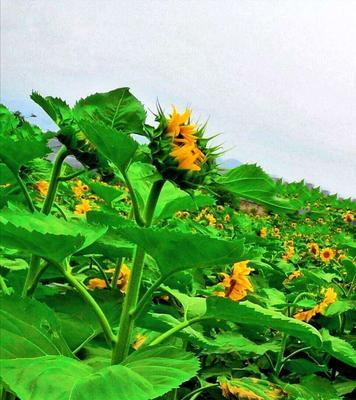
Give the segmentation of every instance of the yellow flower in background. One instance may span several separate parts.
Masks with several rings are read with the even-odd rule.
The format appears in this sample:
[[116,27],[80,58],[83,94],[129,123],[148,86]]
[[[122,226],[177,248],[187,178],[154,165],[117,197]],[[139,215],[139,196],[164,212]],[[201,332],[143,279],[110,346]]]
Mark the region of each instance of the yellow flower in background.
[[298,278],[302,276],[302,272],[298,270],[297,270],[293,272],[284,280],[283,284],[284,282],[284,284],[288,283],[293,280]]
[[123,263],[121,267],[117,283],[117,287],[119,288],[122,293],[126,293],[131,271],[125,263]]
[[97,289],[103,289],[107,287],[105,280],[97,278],[93,278],[89,280],[87,285],[88,289],[92,290]]
[[259,236],[263,238],[266,238],[267,236],[267,229],[266,227],[262,227],[259,232]]
[[353,222],[354,218],[354,216],[352,212],[349,211],[347,212],[343,214],[342,213],[342,217],[344,222],[349,223]]
[[138,333],[135,338],[135,340],[133,344],[132,343],[132,348],[136,350],[142,346],[147,339],[147,338],[148,337],[141,333]]
[[43,180],[40,181],[35,184],[36,191],[37,190],[41,196],[46,196],[48,191],[49,183],[47,181]]
[[323,249],[320,252],[320,257],[323,262],[328,263],[335,257],[335,251],[331,248],[328,247]]
[[326,288],[328,289],[323,289],[321,293],[324,294],[324,300],[311,309],[309,310],[300,312],[294,315],[295,319],[303,321],[308,322],[316,315],[319,314],[323,314],[328,306],[334,303],[337,299],[337,295],[333,288]]
[[316,243],[308,243],[308,246],[307,244],[310,253],[315,256],[318,256],[320,252],[320,249],[318,244]]
[[88,185],[84,184],[83,183],[81,180],[77,180],[75,184],[72,188],[73,193],[74,193],[77,198],[81,198],[82,197],[84,193],[88,192],[89,188]]
[[231,219],[230,215],[228,213],[226,216],[225,214],[224,221],[225,222],[229,222]]
[[85,215],[88,211],[92,210],[92,208],[89,202],[89,200],[83,199],[82,199],[81,203],[75,206],[75,210],[74,213],[78,215]]
[[216,221],[216,219],[213,215],[208,213],[209,214],[207,214],[204,216],[207,221],[208,221],[209,225],[210,226],[211,226],[215,225]]
[[287,261],[294,256],[295,252],[295,250],[294,246],[288,246],[285,253],[282,257],[285,261]]
[[214,292],[215,295],[223,297],[227,297],[234,301],[238,301],[242,299],[247,296],[248,292],[253,292],[254,289],[248,277],[248,276],[254,269],[247,267],[249,260],[238,262],[233,265],[233,270],[231,276],[224,273],[219,274],[224,278],[221,284],[225,289],[224,293],[219,291]]

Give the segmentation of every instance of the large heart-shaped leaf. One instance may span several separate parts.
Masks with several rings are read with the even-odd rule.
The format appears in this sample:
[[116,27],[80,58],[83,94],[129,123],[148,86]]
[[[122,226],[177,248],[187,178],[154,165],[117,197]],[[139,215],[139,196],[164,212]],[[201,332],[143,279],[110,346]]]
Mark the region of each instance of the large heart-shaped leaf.
[[265,173],[262,169],[256,165],[252,165],[246,164],[229,170],[223,175],[216,179],[216,188],[235,195],[265,206],[268,208],[280,213],[296,212],[300,206],[300,204],[296,202],[276,196],[276,185],[272,178]]
[[62,336],[60,323],[53,311],[44,304],[32,299],[25,299],[14,296],[1,296],[0,324],[1,328],[0,353],[0,358],[20,358],[37,357],[47,355],[56,355],[63,354],[71,357],[71,352]]
[[321,337],[318,331],[310,325],[295,319],[288,317],[281,313],[264,308],[249,301],[245,301],[235,302],[227,298],[215,297],[209,297],[207,300],[207,311],[205,315],[209,317],[230,321],[234,322],[238,324],[275,329],[296,337],[313,346],[317,347],[321,347]]
[[199,234],[185,233],[168,229],[141,228],[133,225],[132,222],[126,220],[114,214],[93,212],[88,215],[89,221],[110,224],[119,233],[121,237],[143,248],[149,255],[155,259],[162,274],[167,274],[193,268],[202,268],[217,265],[229,264],[246,259],[247,255],[244,250],[243,240],[231,240],[233,241],[222,240]]
[[80,121],[80,126],[88,140],[92,143],[101,154],[118,167],[120,171],[125,171],[127,168],[139,144],[126,133],[120,132],[109,126],[104,125],[102,122],[93,122],[82,120],[84,121]]
[[116,89],[105,93],[97,93],[77,102],[73,110],[74,117],[78,121],[84,120],[101,122],[107,126],[126,133],[142,133],[146,115],[146,113],[140,101],[130,93],[129,88],[125,87]]
[[337,359],[353,367],[356,367],[356,351],[351,344],[340,338],[330,335],[327,329],[321,330],[323,342],[323,349],[328,353]]
[[50,151],[45,141],[41,141],[33,139],[20,139],[16,140],[12,138],[0,136],[0,160],[4,162],[14,173],[17,173],[20,167],[37,158],[46,156]]
[[100,227],[94,228],[87,224],[80,222],[70,222],[62,220],[50,215],[46,215],[37,212],[33,213],[17,210],[7,210],[2,212],[0,219],[0,244],[6,247],[22,250],[39,256],[55,262],[60,262],[66,257],[90,245],[106,232],[106,227]]
[[126,359],[124,363],[104,368],[97,371],[90,367],[72,359],[61,356],[48,356],[28,359],[3,360],[1,367],[1,379],[23,400],[42,400],[47,397],[53,400],[82,400],[89,397],[96,400],[118,399],[123,400],[150,400],[162,395],[194,376],[198,371],[199,363],[191,354],[170,346],[160,346],[143,349],[134,353]]

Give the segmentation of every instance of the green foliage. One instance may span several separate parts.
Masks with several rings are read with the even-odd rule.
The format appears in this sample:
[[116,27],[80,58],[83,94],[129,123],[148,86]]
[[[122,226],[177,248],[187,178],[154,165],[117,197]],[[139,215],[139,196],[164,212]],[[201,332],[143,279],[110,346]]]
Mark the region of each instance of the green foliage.
[[2,212],[0,219],[1,232],[0,237],[0,244],[7,247],[29,252],[49,260],[60,263],[69,255],[85,248],[94,242],[105,233],[106,228],[98,228],[94,230],[87,225],[83,224],[64,221],[52,216],[46,216],[40,213],[30,213],[17,210],[8,210]]
[[0,358],[5,359],[39,357],[46,355],[57,355],[62,354],[68,356],[72,355],[62,335],[60,323],[53,311],[45,305],[35,300],[26,299],[22,299],[15,296],[0,296],[1,304],[2,308],[0,312],[1,337],[0,344]]
[[[160,109],[154,126],[148,126],[143,105],[124,87],[105,93],[98,93],[78,101],[73,108],[59,98],[42,96],[34,92],[31,97],[59,127],[58,132],[47,134],[0,104],[0,279],[1,325],[0,356],[2,397],[23,400],[81,400],[85,398],[130,400],[245,399],[337,400],[350,397],[355,387],[352,376],[356,363],[354,330],[355,322],[355,201],[322,194],[319,188],[309,188],[302,182],[288,184],[273,179],[257,165],[245,165],[226,171],[219,171],[214,160],[219,148],[209,148],[205,136],[206,125],[198,127],[189,122],[189,112],[175,116],[173,123]],[[55,135],[64,145],[53,166],[46,158],[49,152],[48,140]],[[62,163],[68,154],[74,155],[84,166],[80,171]],[[134,140],[134,133],[146,136],[144,146]],[[179,157],[172,157],[172,144],[182,151]]]
[[97,93],[77,102],[73,110],[76,121],[86,120],[91,122],[96,121],[101,122],[108,127],[127,133],[134,133],[138,134],[143,133],[143,126],[145,121],[146,115],[145,111],[141,103],[130,93],[129,88],[121,88],[105,93]]
[[309,325],[294,319],[287,317],[281,313],[269,310],[248,301],[234,302],[228,299],[217,297],[212,297],[207,299],[207,311],[206,316],[222,319],[235,322],[239,324],[247,325],[258,328],[258,327],[271,328],[287,333],[292,336],[297,337],[312,346],[321,347],[321,337],[316,329]]
[[89,141],[94,144],[97,150],[110,161],[114,163],[117,168],[122,171],[126,171],[127,168],[139,144],[133,140],[130,136],[122,132],[118,132],[114,129],[101,123],[95,123],[87,121],[81,121],[80,125]]
[[[123,400],[150,400],[166,393],[195,375],[199,367],[197,360],[190,354],[171,347],[161,347],[157,348],[148,348],[132,355],[122,364],[104,368],[96,371],[84,364],[63,356],[47,356],[31,359],[27,358],[3,361],[1,368],[1,376],[5,383],[23,400],[41,400],[49,395],[52,400],[74,399],[79,400],[87,397],[89,392],[91,397],[100,400],[104,400],[112,398],[119,398]],[[32,382],[37,382],[34,388]],[[58,386],[58,380],[62,382]]]
[[223,175],[216,180],[217,190],[226,192],[255,202],[261,204],[274,211],[282,213],[292,213],[297,211],[300,205],[294,201],[282,198],[277,196],[275,183],[272,178],[267,175],[261,168],[255,165],[247,165],[247,164],[229,170]]

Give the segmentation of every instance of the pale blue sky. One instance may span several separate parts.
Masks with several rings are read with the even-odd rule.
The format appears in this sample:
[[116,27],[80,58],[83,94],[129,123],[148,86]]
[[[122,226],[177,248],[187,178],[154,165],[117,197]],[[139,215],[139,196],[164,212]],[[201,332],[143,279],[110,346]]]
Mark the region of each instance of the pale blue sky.
[[71,103],[89,94],[127,85],[148,108],[154,109],[156,98],[168,110],[172,102],[181,108],[189,104],[193,109],[193,117],[209,118],[209,133],[222,132],[221,139],[230,150],[225,157],[238,159],[243,162],[256,162],[271,174],[290,180],[305,179],[341,195],[356,197],[356,1],[300,0],[288,1],[190,0],[129,0],[1,0],[1,100],[11,108],[38,115],[37,123],[44,128],[50,127],[49,121],[28,98],[32,88],[44,95],[60,96]]

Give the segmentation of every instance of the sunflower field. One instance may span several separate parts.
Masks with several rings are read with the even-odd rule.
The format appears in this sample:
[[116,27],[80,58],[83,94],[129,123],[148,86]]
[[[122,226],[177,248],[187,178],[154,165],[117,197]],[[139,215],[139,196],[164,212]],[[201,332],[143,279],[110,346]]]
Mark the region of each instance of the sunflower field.
[[289,184],[273,179],[257,165],[248,163],[225,171],[218,165],[222,150],[207,134],[207,124],[196,124],[190,109],[165,109],[158,104],[153,123],[148,123],[145,107],[126,87],[104,93],[97,93],[80,100],[72,107],[59,98],[32,93],[31,99],[45,111],[59,128],[54,132],[46,132],[0,105],[0,232],[1,341],[0,396],[2,400],[185,400],[352,399],[355,394],[356,339],[355,330],[355,203],[307,186],[302,182]]

